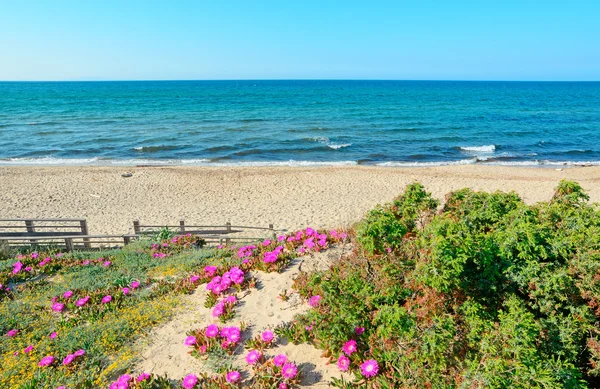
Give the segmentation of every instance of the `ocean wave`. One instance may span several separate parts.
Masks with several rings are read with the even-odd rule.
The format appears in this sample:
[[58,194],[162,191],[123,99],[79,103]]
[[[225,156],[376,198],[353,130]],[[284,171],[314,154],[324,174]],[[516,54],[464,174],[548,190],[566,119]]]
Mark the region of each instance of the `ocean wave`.
[[133,150],[137,152],[153,153],[163,151],[167,151],[176,150],[180,148],[180,146],[170,145],[162,145],[158,146],[142,146],[134,147]]
[[420,167],[435,166],[458,165],[463,165],[474,164],[478,162],[478,158],[474,158],[470,159],[466,159],[455,161],[443,161],[421,162],[416,162],[394,161],[384,162],[375,164],[376,166],[389,167]]
[[497,146],[493,145],[485,145],[483,146],[465,146],[459,147],[460,150],[468,152],[478,152],[491,153],[495,151]]
[[329,148],[337,150],[338,149],[339,149],[351,146],[353,144],[351,143],[339,144],[331,143],[327,145]]
[[319,137],[314,137],[308,138],[309,140],[314,141],[315,141],[324,145],[325,145],[331,149],[336,150],[351,146],[353,144],[351,143],[335,143],[331,142],[330,138],[321,136],[317,136]]

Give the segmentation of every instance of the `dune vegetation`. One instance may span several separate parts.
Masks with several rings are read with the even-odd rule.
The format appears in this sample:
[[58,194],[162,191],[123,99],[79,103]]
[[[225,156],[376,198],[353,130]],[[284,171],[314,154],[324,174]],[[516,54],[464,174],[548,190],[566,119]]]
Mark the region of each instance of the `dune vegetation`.
[[[577,183],[562,181],[551,201],[528,206],[514,193],[483,193],[467,189],[451,192],[441,205],[419,183],[411,184],[400,197],[369,212],[351,231],[316,231],[310,228],[245,246],[205,248],[198,237],[163,234],[114,251],[63,253],[55,251],[22,253],[0,263],[0,388],[128,388],[151,389],[174,388],[293,388],[301,385],[302,369],[284,354],[274,355],[269,351],[275,342],[311,343],[341,372],[331,385],[342,388],[589,388],[600,386],[600,345],[598,323],[600,312],[600,212]],[[294,281],[294,290],[310,308],[290,322],[249,338],[243,322],[236,323],[236,306],[243,291],[257,287],[253,272],[282,272],[298,259],[343,243],[352,242],[353,252],[334,262],[327,270],[299,273]],[[213,375],[190,372],[182,380],[134,370],[136,340],[173,316],[183,296],[199,288],[206,290],[205,306],[211,308],[212,322],[204,328],[190,328],[184,340],[191,356],[218,362]],[[231,365],[228,355],[244,355],[244,365]]]

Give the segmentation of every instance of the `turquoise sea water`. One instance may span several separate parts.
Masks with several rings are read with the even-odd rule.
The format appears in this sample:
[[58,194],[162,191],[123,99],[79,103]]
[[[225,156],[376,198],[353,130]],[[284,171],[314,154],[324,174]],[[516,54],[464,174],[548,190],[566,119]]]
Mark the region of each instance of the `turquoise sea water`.
[[459,82],[391,81],[151,81],[145,82],[0,82],[0,164],[184,164],[246,164],[251,165],[370,164],[396,166],[475,163],[553,166],[557,164],[600,163],[600,82]]

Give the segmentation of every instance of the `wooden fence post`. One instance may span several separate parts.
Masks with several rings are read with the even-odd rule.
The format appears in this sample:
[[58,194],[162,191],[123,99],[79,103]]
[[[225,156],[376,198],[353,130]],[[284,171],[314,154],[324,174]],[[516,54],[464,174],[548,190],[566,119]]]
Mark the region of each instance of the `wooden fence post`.
[[73,251],[73,239],[71,238],[65,238],[65,241],[66,251],[69,252]]
[[[33,220],[25,220],[25,222],[26,228],[28,233],[35,233],[35,229]],[[29,243],[34,244],[38,241],[34,239],[31,239]]]
[[[87,222],[86,220],[82,220],[81,222],[80,220],[81,231],[83,235],[89,235],[88,229]],[[89,238],[83,238],[84,246],[85,248],[89,249],[91,248],[91,244],[90,243]]]
[[[226,224],[226,234],[230,234],[232,230],[232,226],[230,222],[228,221]],[[227,246],[229,246],[231,241],[227,236],[225,241]]]
[[128,245],[130,242],[130,237],[125,235],[123,237],[124,242],[124,246]]
[[134,220],[133,223],[134,229],[134,233],[137,235],[139,235],[141,230],[140,229],[140,224],[139,220]]
[[180,220],[180,232],[183,236],[185,233],[185,222],[182,218],[182,220]]
[[269,224],[269,230],[271,233],[271,235],[274,240],[276,239],[276,235],[275,233],[273,224]]

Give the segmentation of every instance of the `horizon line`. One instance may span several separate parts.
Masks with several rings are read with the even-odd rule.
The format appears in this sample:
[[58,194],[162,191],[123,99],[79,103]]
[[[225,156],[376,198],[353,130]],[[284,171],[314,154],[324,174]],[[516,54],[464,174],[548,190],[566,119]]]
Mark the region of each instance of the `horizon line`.
[[11,82],[69,82],[181,82],[200,81],[204,82],[209,81],[214,81],[218,82],[227,81],[390,81],[413,82],[600,82],[600,80],[575,80],[571,79],[557,80],[543,80],[529,79],[525,80],[511,79],[414,79],[354,78],[242,78],[238,79],[232,78],[225,78],[221,79],[75,79],[53,80],[29,80],[25,79],[21,80],[0,80],[0,82],[6,83]]

